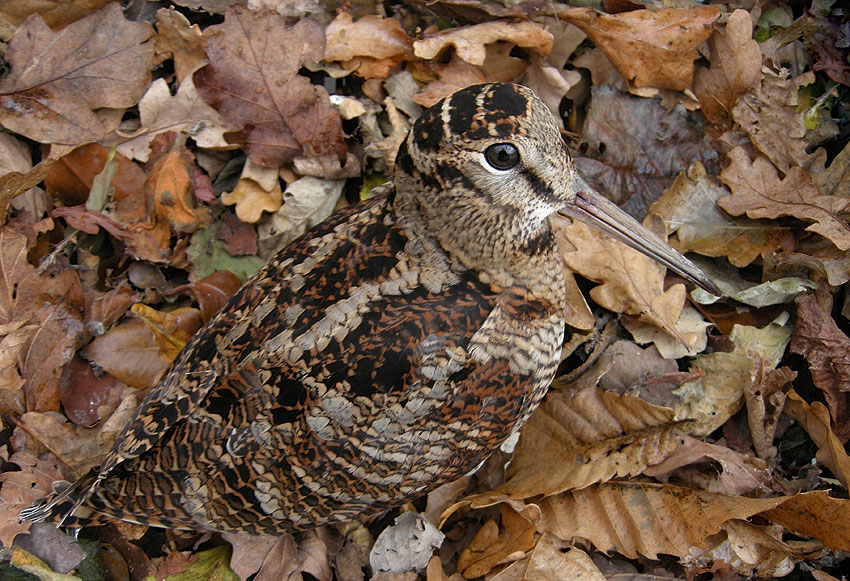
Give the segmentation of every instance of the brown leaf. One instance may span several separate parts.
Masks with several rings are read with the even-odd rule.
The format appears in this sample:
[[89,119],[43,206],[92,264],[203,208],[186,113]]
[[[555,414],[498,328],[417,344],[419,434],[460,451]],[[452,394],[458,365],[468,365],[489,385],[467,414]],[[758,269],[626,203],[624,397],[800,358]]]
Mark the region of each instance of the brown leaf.
[[22,523],[17,516],[21,509],[28,507],[34,502],[50,493],[52,489],[52,482],[65,479],[60,463],[50,456],[39,458],[26,451],[18,451],[6,461],[15,464],[21,469],[17,471],[9,470],[0,473],[0,482],[3,486],[0,490],[0,542],[5,547],[11,547],[14,536],[29,530],[30,522]]
[[202,43],[202,33],[198,24],[192,25],[184,15],[172,8],[161,8],[156,12],[157,20],[156,28],[157,32],[155,46],[158,53],[170,54],[174,61],[174,67],[178,82],[182,85],[183,81],[203,62],[207,60]]
[[804,428],[818,448],[816,459],[830,470],[846,489],[850,483],[850,457],[845,450],[841,441],[833,431],[829,414],[824,405],[819,402],[815,402],[810,405],[793,390],[788,393],[784,412],[794,418]]
[[831,413],[837,424],[836,429],[844,442],[850,437],[850,410],[844,408],[844,393],[850,392],[850,340],[837,325],[831,314],[832,310],[832,296],[826,291],[819,291],[812,294],[804,294],[797,297],[796,302],[798,306],[797,321],[791,341],[790,347],[792,351],[806,357],[814,384],[822,391]]
[[677,175],[696,161],[703,163],[710,175],[719,171],[717,152],[709,143],[702,128],[702,117],[678,107],[669,112],[658,99],[639,98],[604,86],[592,89],[590,108],[581,133],[581,150],[586,152],[575,160],[580,173],[593,186],[634,216],[645,216],[647,209],[673,182]]
[[340,61],[343,70],[352,71],[361,78],[386,78],[392,69],[402,61],[412,58],[412,41],[402,28],[400,22],[394,18],[384,18],[374,15],[363,16],[354,23],[351,13],[342,11],[325,29],[327,40],[323,61]]
[[478,66],[470,64],[463,60],[457,55],[453,55],[448,64],[433,63],[432,67],[439,78],[425,86],[420,92],[413,96],[413,101],[424,107],[429,107],[446,97],[461,89],[474,84],[487,82],[487,78]]
[[731,163],[721,174],[721,179],[729,186],[733,193],[720,199],[717,204],[729,213],[737,216],[746,213],[749,218],[767,218],[774,219],[784,216],[790,216],[813,223],[807,229],[828,238],[841,250],[850,250],[850,228],[839,214],[850,212],[850,197],[824,195],[812,184],[810,176],[799,167],[791,167],[784,179],[780,179],[775,168],[765,157],[759,157],[751,162],[744,148],[736,147],[727,154]]
[[526,498],[542,494],[547,495],[584,487],[614,477],[637,476],[648,466],[659,463],[679,445],[684,425],[674,420],[672,409],[653,406],[636,397],[622,396],[593,387],[575,392],[550,392],[523,430],[507,473],[507,481],[497,489],[513,498]]
[[149,24],[125,20],[119,5],[114,2],[102,10],[68,26],[57,33],[52,32],[40,17],[34,15],[18,29],[5,56],[12,68],[10,74],[0,82],[0,121],[6,128],[43,143],[77,144],[98,140],[113,128],[98,116],[98,110],[105,108],[125,108],[136,104],[150,80],[149,69],[153,53],[152,30]]
[[171,131],[192,137],[198,147],[217,149],[230,149],[234,148],[224,138],[225,132],[236,130],[238,126],[227,121],[212,107],[201,98],[196,89],[193,78],[189,75],[179,86],[176,95],[172,95],[167,82],[163,79],[158,79],[153,82],[139,102],[139,110],[141,126],[135,131],[130,133],[117,131],[120,141],[115,148],[126,156],[145,162],[149,160],[149,148],[153,139],[164,132]]
[[[67,206],[76,206],[86,202],[96,176],[103,171],[110,151],[99,144],[91,143],[80,147],[56,161],[44,179],[46,191],[52,196],[60,200]],[[128,196],[137,196],[144,184],[145,174],[141,168],[123,155],[116,153],[114,158],[118,166],[109,185],[113,190],[115,198],[124,198]]]
[[114,238],[123,241],[129,240],[133,237],[122,225],[116,222],[101,212],[89,210],[83,205],[56,208],[50,214],[55,218],[62,218],[70,226],[91,235],[97,234],[101,228]]
[[210,220],[209,214],[205,206],[196,207],[193,190],[194,157],[179,140],[169,151],[151,163],[145,186],[145,194],[153,203],[155,212],[158,219],[167,223],[172,231],[178,233],[191,233],[208,224]]
[[668,241],[680,252],[694,252],[713,257],[724,256],[736,267],[744,267],[760,256],[772,253],[784,248],[794,248],[794,237],[792,233],[774,222],[753,220],[731,216],[717,207],[717,201],[727,194],[727,190],[708,176],[702,163],[697,161],[679,175],[676,180],[652,206],[649,212],[659,214],[663,219],[672,238]]
[[78,357],[74,357],[64,369],[60,381],[60,397],[63,411],[68,418],[77,425],[88,427],[92,427],[102,419],[101,407],[118,404],[124,386],[110,374],[96,373],[92,366]]
[[267,167],[278,167],[303,153],[319,155],[333,153],[343,160],[346,154],[340,117],[330,104],[328,93],[321,87],[312,85],[308,79],[296,74],[304,60],[321,60],[324,50],[324,35],[320,25],[310,19],[303,19],[288,28],[284,19],[272,12],[254,13],[239,5],[229,8],[224,23],[207,28],[204,35],[204,45],[211,64],[196,72],[194,78],[199,94],[227,119],[243,127],[241,131],[226,135],[230,142],[242,145],[252,159]]
[[850,551],[850,500],[830,497],[828,492],[822,490],[803,493],[786,499],[777,507],[764,512],[760,515],[800,535],[817,538],[822,541],[827,548],[838,551]]
[[4,0],[0,10],[0,15],[13,25],[18,26],[32,14],[39,14],[48,26],[54,29],[59,29],[88,15],[104,7],[114,0],[83,0],[72,2],[64,0],[40,0],[36,2],[29,0]]
[[[580,537],[587,539],[601,550],[618,552],[631,559],[643,555],[654,559],[660,553],[686,558],[690,554],[691,548],[704,546],[706,539],[720,530],[723,524],[733,519],[745,519],[780,505],[785,498],[753,498],[729,496],[679,487],[645,482],[612,481],[581,490],[545,498],[540,503],[542,518],[537,527],[537,532],[549,532],[565,540]],[[600,526],[600,523],[616,523],[616,526]]]
[[214,272],[200,280],[196,282],[176,287],[166,292],[166,296],[187,292],[194,298],[200,308],[202,320],[207,323],[239,288],[242,284],[241,280],[230,271],[220,270]]
[[600,47],[626,80],[634,87],[654,87],[660,89],[682,90],[691,86],[697,49],[712,33],[712,24],[721,14],[718,6],[701,6],[696,8],[684,9],[637,10],[616,14],[606,14],[590,8],[572,8],[559,11],[557,16],[568,21],[582,30],[596,45]]
[[782,73],[776,74],[765,68],[765,74],[759,86],[740,98],[732,109],[732,117],[748,134],[753,144],[783,173],[788,173],[793,166],[807,167],[812,160],[806,149],[808,142],[803,112],[797,112],[799,86],[811,84],[815,79],[814,73],[810,71],[795,78],[788,78],[788,71],[783,69]]
[[468,579],[482,577],[497,565],[515,560],[517,556],[524,556],[524,552],[534,547],[534,523],[529,520],[506,504],[501,504],[501,527],[493,520],[486,521],[467,548],[463,550],[458,560],[458,570]]
[[90,292],[86,294],[85,324],[87,330],[95,337],[102,335],[120,319],[131,305],[139,300],[139,296],[131,288],[127,281],[123,281],[105,293]]
[[557,237],[565,239],[566,243],[563,247],[571,247],[582,251],[562,251],[563,260],[571,270],[601,284],[590,290],[591,297],[600,305],[615,312],[633,315],[644,321],[662,329],[691,350],[700,340],[700,334],[680,329],[677,323],[684,304],[686,292],[684,285],[674,285],[664,291],[665,268],[654,261],[577,221],[568,226],[565,218],[555,217],[553,223]]
[[313,530],[306,533],[297,545],[291,535],[284,535],[273,537],[237,534],[224,534],[223,538],[233,546],[231,562],[235,572],[244,580],[256,572],[255,581],[296,581],[302,579],[302,572],[306,572],[319,581],[330,581],[333,577],[329,565],[325,543],[317,531]]
[[413,43],[414,52],[417,57],[427,60],[432,60],[448,46],[454,46],[458,57],[467,63],[474,65],[483,65],[486,58],[486,46],[501,41],[507,42],[519,47],[528,49],[543,56],[549,55],[553,47],[554,37],[540,24],[525,20],[519,21],[493,21],[466,27],[447,29],[431,34],[426,34],[424,38]]
[[133,310],[139,317],[129,319],[114,327],[104,335],[97,338],[84,348],[81,353],[84,357],[129,386],[143,388],[155,385],[167,367],[202,323],[200,313],[197,309],[182,308],[163,314],[143,305],[134,305]]
[[785,386],[789,384],[797,377],[797,373],[786,367],[775,369],[766,368],[761,359],[757,354],[754,358],[753,379],[750,385],[745,388],[744,393],[747,410],[747,418],[754,447],[759,458],[771,461],[775,458],[777,450],[773,443],[778,421],[786,399]]
[[752,22],[749,14],[745,10],[737,9],[730,15],[726,25],[725,32],[715,31],[709,40],[711,68],[698,67],[694,79],[694,91],[701,104],[702,111],[713,124],[727,126],[731,124],[732,108],[740,97],[750,89],[758,85],[763,75],[761,71],[762,57],[758,43],[752,39]]
[[527,558],[510,565],[502,571],[487,579],[491,581],[575,581],[579,580],[594,581],[605,581],[606,577],[602,574],[588,554],[579,548],[559,539],[550,533],[544,533],[538,540],[533,550],[529,552]]
[[221,240],[226,251],[232,256],[237,256],[256,255],[258,252],[257,231],[253,226],[239,220],[233,212],[226,212],[221,215],[221,221],[216,231],[216,239]]

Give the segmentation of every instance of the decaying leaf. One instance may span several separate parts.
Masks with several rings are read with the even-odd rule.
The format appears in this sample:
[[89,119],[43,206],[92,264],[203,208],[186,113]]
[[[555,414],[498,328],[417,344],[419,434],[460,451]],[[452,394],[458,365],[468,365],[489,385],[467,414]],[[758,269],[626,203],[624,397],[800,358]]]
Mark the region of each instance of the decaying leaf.
[[501,504],[500,508],[501,512],[501,527],[493,520],[486,521],[467,548],[461,554],[458,560],[458,568],[467,579],[482,577],[499,564],[507,563],[525,556],[525,552],[534,547],[534,523],[506,504]]
[[423,39],[415,41],[413,45],[415,56],[424,59],[432,59],[449,46],[454,46],[458,57],[467,63],[474,65],[483,65],[486,57],[486,46],[501,41],[508,42],[516,46],[529,49],[543,56],[548,55],[553,46],[553,35],[541,25],[527,20],[520,21],[493,21],[466,27],[449,29],[426,35]]
[[492,581],[524,581],[528,580],[545,581],[603,581],[607,578],[602,574],[588,554],[579,548],[559,539],[550,533],[544,533],[537,541],[534,547],[525,559],[515,562],[500,572],[488,578]]
[[571,8],[559,11],[558,16],[578,27],[601,48],[626,80],[635,87],[652,87],[662,89],[682,90],[691,86],[697,49],[712,33],[712,23],[721,15],[718,6],[701,6],[695,8],[685,9],[634,10],[617,14],[606,14],[590,8]]
[[711,68],[698,67],[694,79],[694,91],[700,102],[702,111],[711,122],[720,125],[727,125],[731,120],[732,108],[740,97],[753,87],[757,86],[762,77],[762,56],[757,42],[752,39],[752,22],[746,10],[737,9],[729,17],[724,32],[715,31],[709,40]]
[[162,8],[157,11],[157,33],[155,45],[157,53],[170,54],[173,59],[177,79],[181,86],[186,79],[191,77],[192,73],[207,58],[202,45],[202,33],[198,25],[192,25],[184,15],[172,8]]
[[685,427],[674,419],[672,409],[653,406],[636,397],[623,396],[596,388],[589,388],[574,392],[551,392],[524,428],[507,473],[507,481],[498,490],[514,498],[526,498],[542,494],[547,495],[580,488],[615,477],[636,476],[648,466],[659,463],[679,445]]
[[819,539],[829,548],[833,550],[847,551],[850,546],[850,500],[830,497],[827,491],[811,491],[787,498],[775,508],[766,511],[761,515],[772,521],[781,524],[789,530],[805,536],[809,536]]
[[[721,495],[687,488],[643,482],[612,481],[588,488],[545,498],[540,503],[542,518],[536,530],[551,533],[562,539],[586,538],[602,551],[615,550],[629,558],[635,558],[639,555],[655,558],[660,553],[686,558],[693,548],[703,547],[709,537],[718,532],[723,524],[732,519],[745,519],[780,505],[785,498],[752,498]],[[616,527],[599,527],[602,522],[618,523]]]
[[121,117],[102,118],[99,113],[106,108],[121,109],[134,105],[150,82],[149,68],[153,52],[152,29],[147,23],[126,21],[118,4],[110,4],[105,8],[56,32],[51,31],[39,16],[32,16],[18,30],[5,55],[13,70],[0,83],[0,122],[7,128],[43,143],[78,144],[98,140],[116,126]]
[[204,46],[211,63],[195,73],[194,78],[199,94],[228,120],[243,127],[240,132],[225,134],[230,142],[242,145],[253,160],[267,167],[278,167],[305,152],[316,155],[332,153],[344,161],[346,152],[339,115],[331,106],[327,92],[297,73],[304,60],[321,60],[325,43],[322,27],[308,18],[288,28],[284,19],[272,12],[253,13],[240,5],[229,8],[224,23],[205,29]]
[[[684,303],[686,291],[683,285],[675,285],[664,291],[664,267],[647,257],[599,233],[578,221],[568,224],[566,218],[552,218],[557,237],[562,237],[566,242],[562,247],[562,256],[570,269],[600,284],[590,291],[591,297],[600,305],[615,312],[633,315],[644,321],[660,328],[690,349],[694,347],[700,339],[699,333],[684,331],[676,325]],[[563,250],[570,247],[577,250]]]
[[15,536],[28,530],[31,523],[21,523],[17,517],[20,510],[27,507],[40,498],[50,493],[53,481],[65,479],[60,463],[50,456],[40,458],[27,451],[18,451],[5,461],[16,465],[20,470],[6,470],[0,473],[0,521],[0,542],[5,547],[11,547]]
[[721,173],[721,179],[729,186],[733,193],[720,199],[717,204],[732,215],[746,214],[751,218],[777,218],[783,216],[790,216],[812,223],[806,229],[820,234],[829,239],[841,250],[850,250],[850,228],[840,214],[850,213],[850,197],[822,195],[812,183],[810,176],[798,166],[790,167],[785,178],[780,179],[774,166],[765,157],[758,157],[752,162],[743,148],[737,147],[728,153],[731,164]]
[[820,463],[828,468],[847,490],[850,483],[850,457],[844,449],[842,442],[832,429],[830,416],[824,405],[819,402],[815,402],[810,405],[793,390],[791,390],[786,401],[786,413],[792,417],[802,425],[812,440],[818,447],[816,458]]
[[363,78],[386,78],[393,67],[401,61],[412,57],[413,44],[411,40],[402,28],[401,23],[396,18],[384,18],[374,15],[367,15],[354,22],[350,12],[340,12],[324,31],[327,38],[323,59],[327,61],[339,61],[344,69],[353,72]]

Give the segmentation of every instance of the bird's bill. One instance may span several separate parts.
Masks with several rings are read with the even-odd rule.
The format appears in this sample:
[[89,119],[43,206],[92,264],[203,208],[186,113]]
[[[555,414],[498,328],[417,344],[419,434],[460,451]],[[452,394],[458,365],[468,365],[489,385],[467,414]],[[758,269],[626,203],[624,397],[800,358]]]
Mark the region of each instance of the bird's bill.
[[575,197],[570,203],[560,210],[560,213],[581,221],[607,234],[622,243],[657,261],[705,290],[717,296],[721,296],[721,291],[711,279],[690,261],[671,247],[654,233],[590,187],[578,178]]

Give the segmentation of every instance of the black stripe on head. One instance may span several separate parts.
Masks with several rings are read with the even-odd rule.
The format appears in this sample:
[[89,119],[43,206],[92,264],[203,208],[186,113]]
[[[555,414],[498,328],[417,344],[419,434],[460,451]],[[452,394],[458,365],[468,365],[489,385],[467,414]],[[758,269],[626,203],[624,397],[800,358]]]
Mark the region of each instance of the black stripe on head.
[[552,204],[553,205],[557,205],[563,201],[558,197],[547,183],[533,172],[526,168],[520,173],[526,180],[535,196]]
[[427,150],[436,150],[438,147],[443,137],[443,123],[440,115],[443,104],[442,100],[435,105],[424,112],[416,121],[412,130],[413,140],[420,149]]
[[507,117],[517,117],[525,114],[528,107],[528,103],[526,97],[520,93],[516,85],[504,83],[500,83],[493,86],[493,88],[485,94],[483,105],[483,109],[487,111],[497,113],[491,117],[488,113],[487,122],[498,122],[499,119]]
[[481,91],[482,85],[475,85],[461,90],[452,95],[449,102],[450,107],[449,114],[449,128],[452,133],[458,135],[462,135],[471,129],[477,113],[478,113],[478,107],[476,100]]

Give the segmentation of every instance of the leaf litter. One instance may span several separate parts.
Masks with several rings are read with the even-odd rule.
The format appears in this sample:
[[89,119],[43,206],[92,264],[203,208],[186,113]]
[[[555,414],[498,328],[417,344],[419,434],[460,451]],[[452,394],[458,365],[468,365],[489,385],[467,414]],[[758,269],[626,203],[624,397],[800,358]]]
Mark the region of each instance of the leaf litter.
[[[820,0],[785,6],[766,0],[747,3],[750,11],[719,5],[603,2],[608,11],[580,5],[443,0],[391,6],[351,2],[334,10],[319,2],[184,0],[156,10],[123,13],[115,3],[13,1],[0,6],[5,72],[0,79],[0,152],[0,323],[0,576],[24,570],[42,578],[277,579],[602,579],[626,572],[695,579],[838,577],[848,561],[850,400],[846,282],[850,279],[848,204],[850,97],[846,14]],[[564,349],[564,372],[517,439],[470,474],[380,519],[275,538],[190,534],[124,525],[84,530],[78,542],[16,520],[19,510],[96,465],[140,402],[188,339],[270,255],[341,207],[367,197],[389,174],[397,147],[421,109],[469,84],[496,80],[523,82],[539,93],[560,122],[579,168],[588,180],[714,274],[727,296],[709,299],[646,259],[577,224],[554,220],[565,264],[572,338]]]

